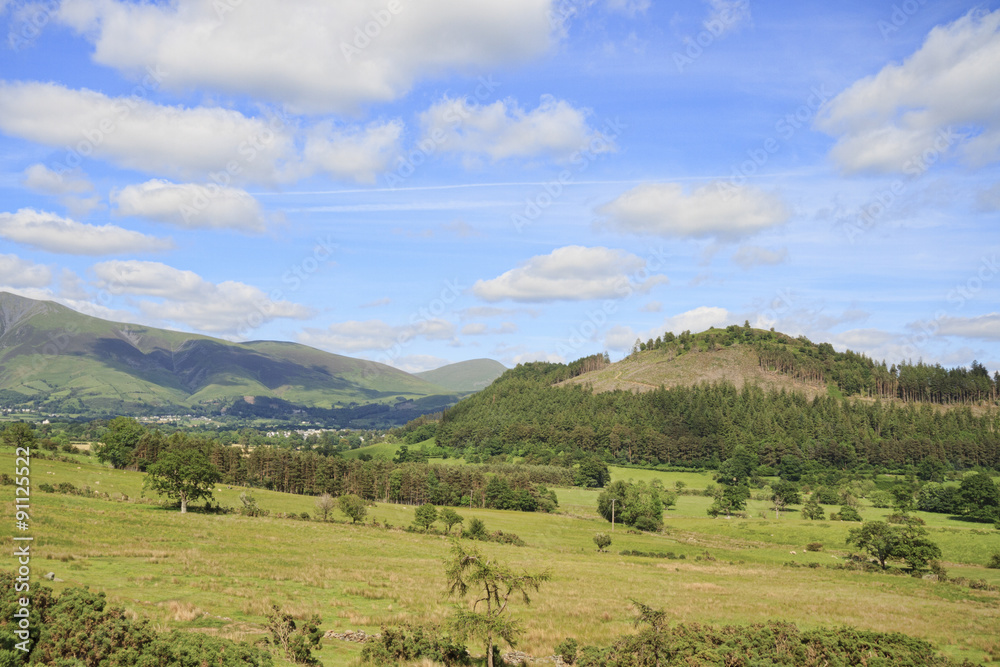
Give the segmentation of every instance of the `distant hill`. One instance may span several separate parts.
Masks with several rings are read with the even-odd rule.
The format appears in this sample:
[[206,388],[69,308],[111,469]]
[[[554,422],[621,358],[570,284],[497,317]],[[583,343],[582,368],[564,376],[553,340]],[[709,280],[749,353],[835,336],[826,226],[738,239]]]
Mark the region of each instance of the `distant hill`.
[[851,351],[838,352],[830,345],[745,325],[678,335],[670,333],[641,343],[623,360],[612,364],[607,355],[597,354],[568,363],[530,362],[510,369],[488,387],[450,407],[432,427],[436,443],[484,458],[507,454],[535,463],[563,465],[591,453],[609,462],[716,467],[739,446],[749,447],[762,463],[773,467],[787,457],[841,470],[858,465],[898,467],[930,460],[962,468],[1000,465],[1000,433],[997,428],[1000,373],[991,378],[981,363],[951,369],[920,363],[888,364]]
[[272,409],[353,407],[373,403],[414,408],[415,402],[441,407],[457,399],[453,391],[384,364],[333,354],[295,343],[264,341],[234,343],[210,337],[105,320],[81,314],[57,303],[30,299],[0,292],[0,404],[15,402],[19,396],[60,412],[128,412],[135,414],[189,408],[217,411],[235,402],[251,405],[265,401]]
[[475,359],[447,365],[434,370],[416,373],[415,375],[425,380],[454,392],[463,393],[475,392],[484,389],[508,369],[499,362],[489,359]]

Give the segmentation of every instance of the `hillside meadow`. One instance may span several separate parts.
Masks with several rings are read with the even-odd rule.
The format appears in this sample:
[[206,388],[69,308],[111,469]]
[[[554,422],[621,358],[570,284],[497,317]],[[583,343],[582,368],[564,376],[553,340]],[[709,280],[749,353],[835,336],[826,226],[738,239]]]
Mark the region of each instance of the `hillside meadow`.
[[[383,504],[370,507],[366,525],[351,525],[336,509],[330,522],[275,517],[275,513],[315,513],[315,498],[252,490],[259,504],[272,515],[253,519],[233,514],[180,513],[149,498],[142,500],[142,474],[103,468],[80,456],[71,463],[32,458],[31,534],[35,539],[31,572],[37,581],[48,571],[63,580],[52,587],[90,586],[162,630],[176,628],[252,640],[262,637],[264,614],[274,603],[296,616],[319,613],[324,630],[377,632],[382,624],[445,622],[453,606],[444,595],[443,565],[451,544],[445,535],[404,532],[399,528],[412,522],[413,507]],[[459,509],[464,518],[479,517],[489,529],[517,533],[528,546],[481,545],[486,552],[529,570],[549,569],[553,576],[528,605],[512,607],[526,629],[518,648],[534,656],[551,655],[556,644],[571,636],[583,644],[607,644],[617,635],[634,631],[632,599],[666,610],[674,621],[725,624],[785,620],[804,628],[847,625],[887,632],[901,632],[925,639],[953,658],[1000,659],[1000,593],[909,577],[826,568],[844,561],[849,523],[800,520],[794,510],[777,519],[764,501],[751,501],[748,519],[712,519],[705,514],[710,498],[683,494],[666,514],[664,534],[637,534],[616,525],[609,552],[598,553],[592,539],[596,532],[610,532],[611,526],[596,515],[597,490],[557,489],[561,508],[553,515]],[[1000,586],[1000,571],[983,567],[992,553],[1000,551],[1000,530],[921,512],[951,574]],[[695,490],[711,483],[710,475],[612,468],[613,478],[660,479],[667,487],[679,480]],[[327,666],[356,664],[361,646],[327,639],[317,657]],[[112,500],[38,492],[38,484],[64,482],[105,492]],[[0,487],[6,535],[13,533],[13,486]],[[215,498],[225,506],[240,506],[240,488],[218,487]],[[675,559],[620,556],[620,551],[673,552]],[[13,470],[13,451],[1,449],[0,470]],[[888,511],[862,507],[865,519],[879,518]],[[809,542],[823,543],[822,552],[804,551]]]

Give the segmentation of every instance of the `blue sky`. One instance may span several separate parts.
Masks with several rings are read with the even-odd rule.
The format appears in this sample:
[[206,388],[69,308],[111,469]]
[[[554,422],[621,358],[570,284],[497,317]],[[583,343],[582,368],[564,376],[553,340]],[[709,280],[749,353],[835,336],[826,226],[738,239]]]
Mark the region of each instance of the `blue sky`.
[[0,289],[59,302],[96,316],[244,340],[289,340],[414,371],[486,356],[510,365],[536,359],[567,361],[605,349],[616,360],[639,338],[745,321],[887,359],[1000,368],[1000,229],[1000,2],[816,2],[601,0],[298,0],[181,0],[143,3],[118,0],[0,0],[0,19],[8,32],[0,61]]

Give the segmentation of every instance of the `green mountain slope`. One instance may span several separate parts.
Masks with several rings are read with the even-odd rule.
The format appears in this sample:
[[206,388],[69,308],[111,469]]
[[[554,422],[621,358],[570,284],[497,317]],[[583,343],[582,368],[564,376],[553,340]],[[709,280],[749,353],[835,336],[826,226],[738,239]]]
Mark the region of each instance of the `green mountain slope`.
[[475,359],[451,364],[429,371],[419,372],[414,375],[427,381],[455,392],[463,393],[479,391],[485,388],[508,369],[499,362],[489,359]]
[[64,410],[164,409],[174,407],[218,407],[244,396],[277,398],[300,406],[328,408],[340,403],[392,403],[399,397],[414,399],[454,393],[426,380],[382,364],[331,354],[299,344],[261,341],[237,344],[215,338],[93,318],[52,302],[37,301],[0,292],[0,389],[16,392],[60,406]]

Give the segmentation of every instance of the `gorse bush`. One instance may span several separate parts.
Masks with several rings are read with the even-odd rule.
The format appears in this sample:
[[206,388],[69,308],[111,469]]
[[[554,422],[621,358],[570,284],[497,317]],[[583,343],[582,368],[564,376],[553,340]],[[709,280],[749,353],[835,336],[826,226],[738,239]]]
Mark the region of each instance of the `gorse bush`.
[[203,634],[177,631],[164,634],[155,632],[146,619],[132,620],[123,608],[108,604],[104,594],[78,588],[68,588],[57,597],[49,587],[33,585],[29,615],[28,654],[15,647],[22,639],[15,634],[19,592],[15,592],[15,574],[0,570],[0,665],[51,665],[109,667],[156,667],[168,665],[183,667],[271,667],[274,661],[269,653],[253,646]]
[[442,663],[448,666],[472,664],[466,646],[446,635],[442,635],[438,627],[433,625],[423,626],[406,625],[399,627],[382,627],[380,637],[373,641],[366,642],[361,653],[361,658],[364,663],[374,665],[384,665],[421,659]]

